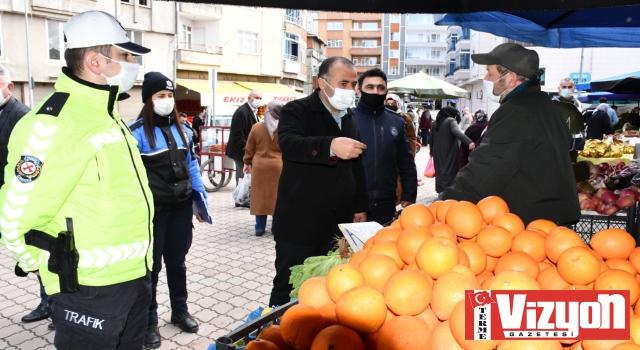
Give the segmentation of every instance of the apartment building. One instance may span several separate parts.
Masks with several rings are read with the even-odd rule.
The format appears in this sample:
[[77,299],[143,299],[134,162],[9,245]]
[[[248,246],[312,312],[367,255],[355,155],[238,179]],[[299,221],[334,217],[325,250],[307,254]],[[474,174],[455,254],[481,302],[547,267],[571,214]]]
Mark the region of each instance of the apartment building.
[[[500,105],[489,100],[483,86],[483,79],[486,74],[486,66],[474,64],[470,58],[470,54],[481,53],[486,53],[502,43],[515,41],[490,34],[461,28],[456,26],[447,27],[447,55],[448,65],[445,80],[468,91],[470,98],[458,99],[457,108],[469,107],[473,111],[482,108],[492,114]],[[640,70],[640,63],[636,58],[640,53],[640,48],[584,48],[583,77],[587,79],[595,80],[623,74]],[[538,52],[540,59],[540,68],[544,73],[541,79],[541,89],[551,94],[557,93],[560,80],[566,77],[571,77],[577,83],[580,70],[580,63],[581,49],[559,49],[540,47],[535,47],[528,43],[516,42]]]
[[446,40],[447,28],[434,25],[443,15],[431,14],[383,14],[383,55],[382,68],[387,74],[390,81],[419,73],[425,73],[444,80],[445,72]]
[[381,68],[382,56],[382,14],[358,13],[347,13],[319,12],[317,15],[317,34],[327,42],[326,57],[337,56],[342,56],[351,59],[356,66],[358,75],[372,68]]
[[32,0],[27,2],[31,67],[34,84],[34,101],[29,101],[28,85],[27,46],[25,27],[24,5],[23,1],[0,1],[0,64],[8,68],[15,85],[14,96],[29,106],[37,104],[54,90],[54,83],[60,74],[64,61],[65,46],[63,32],[63,26],[72,15],[89,10],[100,10],[111,14],[118,19],[126,30],[131,40],[152,49],[150,54],[137,58],[141,66],[136,84],[130,92],[131,98],[117,104],[124,121],[131,121],[136,118],[142,106],[141,97],[141,84],[145,73],[151,71],[159,71],[170,77],[174,76],[174,64],[175,4],[171,2],[144,0],[64,0],[58,1]]

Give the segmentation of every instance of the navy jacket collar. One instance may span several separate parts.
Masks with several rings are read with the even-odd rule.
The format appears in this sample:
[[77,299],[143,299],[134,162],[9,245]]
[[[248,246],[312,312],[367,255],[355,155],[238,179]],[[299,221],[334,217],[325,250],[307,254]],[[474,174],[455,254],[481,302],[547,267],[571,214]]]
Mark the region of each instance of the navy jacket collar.
[[377,107],[372,107],[368,105],[362,101],[360,101],[357,106],[356,108],[356,112],[365,114],[366,115],[377,116],[382,114],[386,109],[385,105],[383,103],[381,106]]

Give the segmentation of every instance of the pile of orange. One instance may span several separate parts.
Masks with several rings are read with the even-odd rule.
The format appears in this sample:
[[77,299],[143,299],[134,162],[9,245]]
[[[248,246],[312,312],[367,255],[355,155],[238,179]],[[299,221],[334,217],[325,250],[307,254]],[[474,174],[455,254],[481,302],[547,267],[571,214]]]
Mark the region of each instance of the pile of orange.
[[[493,196],[482,200],[476,205],[468,202],[451,200],[434,202],[429,206],[414,204],[404,209],[400,218],[389,227],[382,229],[365,243],[363,250],[354,254],[348,263],[334,267],[326,277],[314,277],[303,283],[299,293],[299,305],[290,308],[283,316],[274,341],[278,349],[317,350],[397,350],[494,349],[503,350],[546,349],[606,350],[639,349],[640,335],[640,250],[631,234],[614,228],[596,232],[588,245],[571,229],[557,226],[548,220],[536,220],[525,226],[519,217],[509,212],[508,206],[501,198]],[[486,341],[465,339],[464,291],[481,289],[490,290],[630,290],[631,330],[630,338],[617,341],[581,341],[533,340]],[[272,349],[266,346],[252,349]]]

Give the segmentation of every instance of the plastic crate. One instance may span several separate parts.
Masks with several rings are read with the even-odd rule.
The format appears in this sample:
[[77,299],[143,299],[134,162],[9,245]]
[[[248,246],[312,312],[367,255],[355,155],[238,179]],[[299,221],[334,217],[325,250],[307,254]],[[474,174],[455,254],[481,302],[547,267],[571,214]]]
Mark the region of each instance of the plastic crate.
[[624,209],[628,210],[626,214],[615,214],[610,216],[585,213],[582,214],[579,222],[574,225],[574,231],[578,233],[584,241],[585,243],[589,244],[592,236],[599,231],[610,228],[618,228],[628,232],[637,239],[637,233],[638,225],[637,221],[638,215],[638,205]]
[[226,335],[217,339],[215,343],[210,346],[208,350],[236,350],[234,343],[244,338],[246,343],[248,341],[248,337],[253,334],[256,335],[261,327],[275,320],[280,317],[290,308],[298,303],[297,299],[290,302],[279,307],[247,324],[243,325],[237,329]]

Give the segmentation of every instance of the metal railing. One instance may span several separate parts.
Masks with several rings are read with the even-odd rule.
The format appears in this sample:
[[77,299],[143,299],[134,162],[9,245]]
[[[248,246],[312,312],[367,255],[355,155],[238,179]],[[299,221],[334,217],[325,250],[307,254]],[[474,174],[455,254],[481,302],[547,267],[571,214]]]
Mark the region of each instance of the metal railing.
[[178,49],[181,49],[201,52],[213,54],[217,54],[221,55],[222,53],[222,47],[202,44],[197,44],[186,42],[179,42],[178,45]]
[[462,65],[460,65],[455,67],[454,71],[465,70],[466,70],[470,69],[470,65],[466,64]]
[[379,49],[382,47],[380,46],[351,46],[351,48],[360,49]]
[[470,29],[466,28],[463,28],[460,36],[458,40],[470,40]]
[[381,28],[363,29],[365,28],[352,28],[351,31],[381,31]]
[[294,16],[286,15],[285,18],[286,21],[293,23],[299,26],[302,26],[301,18],[298,16]]
[[299,61],[299,57],[294,55],[286,54],[284,54],[284,59],[287,60],[297,62]]

